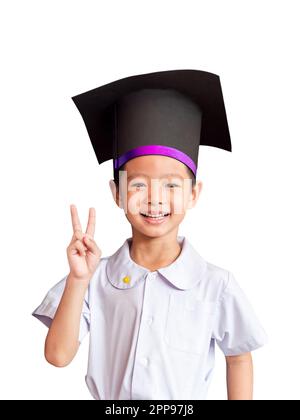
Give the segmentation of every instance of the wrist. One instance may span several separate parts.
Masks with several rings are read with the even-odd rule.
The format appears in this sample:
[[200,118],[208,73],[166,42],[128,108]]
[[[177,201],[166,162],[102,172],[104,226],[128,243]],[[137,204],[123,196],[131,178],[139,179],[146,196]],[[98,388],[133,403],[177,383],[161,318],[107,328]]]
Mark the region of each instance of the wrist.
[[66,280],[66,286],[83,291],[84,293],[87,289],[89,284],[90,278],[88,277],[82,277],[78,278],[70,273],[69,274]]

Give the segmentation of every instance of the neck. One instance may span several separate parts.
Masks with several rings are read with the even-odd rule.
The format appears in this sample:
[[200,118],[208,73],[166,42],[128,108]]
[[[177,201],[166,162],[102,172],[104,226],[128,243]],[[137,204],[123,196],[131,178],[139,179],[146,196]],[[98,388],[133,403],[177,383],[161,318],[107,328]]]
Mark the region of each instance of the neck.
[[180,255],[181,247],[177,239],[178,228],[177,230],[160,237],[149,237],[144,235],[139,232],[132,230],[132,239],[130,245],[130,255],[133,261],[151,271],[153,271],[171,264]]

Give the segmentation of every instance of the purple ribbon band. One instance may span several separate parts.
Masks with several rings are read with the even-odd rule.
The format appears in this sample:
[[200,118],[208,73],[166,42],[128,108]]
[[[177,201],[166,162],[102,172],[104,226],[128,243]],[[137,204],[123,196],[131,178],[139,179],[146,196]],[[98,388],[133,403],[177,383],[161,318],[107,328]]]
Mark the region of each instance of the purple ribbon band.
[[160,145],[143,145],[130,150],[122,155],[118,159],[114,159],[114,169],[116,170],[129,160],[133,158],[145,155],[162,155],[171,157],[176,159],[180,161],[190,168],[196,177],[196,172],[197,168],[194,162],[188,155],[177,149],[168,146]]

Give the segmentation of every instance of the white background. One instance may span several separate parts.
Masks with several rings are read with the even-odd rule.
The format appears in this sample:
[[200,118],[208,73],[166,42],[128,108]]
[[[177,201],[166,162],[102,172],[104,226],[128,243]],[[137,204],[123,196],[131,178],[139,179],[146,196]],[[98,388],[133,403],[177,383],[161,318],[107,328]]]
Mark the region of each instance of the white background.
[[[95,206],[97,214],[96,239],[104,256],[111,255],[131,234],[130,226],[122,211],[114,204],[108,184],[112,176],[112,161],[98,165],[84,125],[71,97],[122,77],[156,71],[176,69],[198,69],[220,74],[232,141],[232,153],[204,146],[200,147],[198,177],[205,183],[197,207],[189,211],[178,233],[186,236],[204,258],[215,264],[232,271],[251,302],[269,337],[269,344],[253,353],[255,378],[254,399],[299,399],[300,346],[299,204],[299,102],[300,92],[299,73],[299,14],[297,1],[128,1],[17,1],[1,2],[0,14],[1,66],[0,90],[1,140],[1,292],[0,399],[92,399],[84,381],[87,361],[88,339],[84,341],[74,361],[67,368],[59,369],[48,364],[42,356],[46,327],[30,315],[50,287],[68,273],[66,250],[72,235],[69,204],[77,204],[82,224],[86,226],[89,206]],[[225,358],[217,347],[215,372],[209,392],[208,399],[226,399]]]

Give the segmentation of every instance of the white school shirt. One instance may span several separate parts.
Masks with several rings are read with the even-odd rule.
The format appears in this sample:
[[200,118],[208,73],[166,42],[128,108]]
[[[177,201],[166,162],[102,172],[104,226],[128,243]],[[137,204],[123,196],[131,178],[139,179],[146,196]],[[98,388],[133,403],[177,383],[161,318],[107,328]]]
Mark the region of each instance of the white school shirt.
[[[132,238],[127,238],[119,249],[111,256],[101,258],[87,290],[81,315],[79,341],[89,332],[89,353],[86,383],[90,392],[94,399],[114,400],[196,399],[205,399],[212,374],[214,363],[215,341],[225,355],[236,355],[253,350],[267,343],[267,336],[245,295],[230,272],[204,260],[184,236],[178,236],[177,240],[181,245],[181,253],[174,262],[153,272],[133,261],[129,251]],[[61,298],[67,275],[60,282],[50,289],[43,301],[32,314],[49,327]]]

